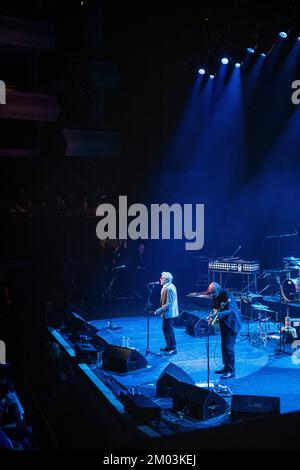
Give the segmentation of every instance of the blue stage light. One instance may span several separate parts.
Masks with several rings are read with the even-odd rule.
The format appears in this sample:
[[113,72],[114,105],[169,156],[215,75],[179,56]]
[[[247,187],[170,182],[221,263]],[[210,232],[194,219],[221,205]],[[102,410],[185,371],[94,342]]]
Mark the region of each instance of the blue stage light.
[[261,57],[265,58],[266,56],[266,54],[265,53],[261,53]]
[[300,42],[300,35],[297,39],[298,42]]
[[210,79],[214,79],[215,76],[214,75],[210,75],[209,77]]
[[285,39],[286,37],[287,39],[287,33],[285,32],[280,32],[279,35],[280,37]]
[[240,63],[236,63],[235,66],[236,68],[240,68],[241,66],[241,64]]
[[252,54],[256,51],[252,48],[250,47],[246,49],[248,50],[247,51]]
[[223,63],[221,64],[227,65],[229,62],[228,58],[224,57],[225,58],[222,58],[221,62]]
[[205,74],[205,70],[202,68],[201,67],[198,71],[198,72],[200,75],[204,75]]

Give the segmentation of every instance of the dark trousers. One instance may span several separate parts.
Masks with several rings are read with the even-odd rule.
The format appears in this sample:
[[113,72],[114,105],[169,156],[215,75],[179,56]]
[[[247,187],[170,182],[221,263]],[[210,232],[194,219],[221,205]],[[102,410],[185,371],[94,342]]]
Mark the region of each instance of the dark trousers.
[[221,338],[221,342],[222,358],[225,371],[235,372],[235,344],[238,333],[236,333],[225,325],[220,322]]
[[174,322],[174,318],[169,318],[165,319],[164,317],[163,321],[163,325],[162,327],[166,342],[166,346],[171,349],[176,349],[176,341],[173,324]]

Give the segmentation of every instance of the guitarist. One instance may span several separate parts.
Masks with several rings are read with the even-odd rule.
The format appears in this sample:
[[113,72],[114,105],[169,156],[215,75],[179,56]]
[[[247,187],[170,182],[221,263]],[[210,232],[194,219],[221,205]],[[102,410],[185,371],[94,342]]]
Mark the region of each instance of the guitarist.
[[[213,309],[218,311],[217,315],[219,321],[221,333],[221,342],[222,358],[224,366],[221,370],[214,371],[218,374],[222,374],[221,379],[228,379],[235,376],[235,344],[238,333],[240,331],[242,323],[241,319],[241,315],[236,302],[233,296],[225,290],[221,288],[220,284],[213,282],[208,285],[207,293],[212,296],[212,303]],[[214,317],[212,315],[207,323],[211,324],[214,320]]]

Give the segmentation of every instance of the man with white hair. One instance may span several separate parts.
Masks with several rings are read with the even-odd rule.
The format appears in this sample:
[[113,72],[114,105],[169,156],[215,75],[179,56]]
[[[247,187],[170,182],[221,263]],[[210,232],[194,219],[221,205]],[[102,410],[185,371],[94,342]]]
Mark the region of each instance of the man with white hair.
[[161,308],[157,309],[154,313],[156,315],[160,315],[163,320],[163,325],[162,325],[164,336],[165,336],[166,346],[161,348],[161,351],[165,352],[165,355],[171,355],[177,353],[176,346],[176,341],[173,322],[175,317],[179,316],[178,304],[177,295],[177,291],[175,286],[172,282],[174,278],[170,272],[162,272],[160,279],[160,284],[162,285],[161,296]]

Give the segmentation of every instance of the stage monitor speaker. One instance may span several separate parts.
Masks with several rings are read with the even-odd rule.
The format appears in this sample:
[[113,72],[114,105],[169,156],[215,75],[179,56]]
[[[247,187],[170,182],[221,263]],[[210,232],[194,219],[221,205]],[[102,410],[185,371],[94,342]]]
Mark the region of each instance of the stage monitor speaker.
[[102,365],[104,369],[119,373],[124,373],[132,371],[146,367],[148,363],[144,356],[140,353],[134,349],[127,348],[118,346],[108,345],[105,349],[102,356]]
[[186,327],[187,323],[194,319],[198,319],[199,318],[198,313],[197,311],[193,311],[191,312],[183,310],[184,311],[181,311],[179,316],[174,318],[174,326],[177,327]]
[[163,371],[160,376],[157,382],[156,389],[156,395],[162,397],[172,397],[174,393],[174,388],[175,384],[183,382],[185,383],[194,384],[194,380],[184,371],[179,367],[173,363],[169,363],[167,367]]
[[75,342],[75,351],[76,359],[78,363],[87,363],[85,364],[96,362],[97,360],[97,351],[94,347],[94,346],[88,343],[79,342]]
[[208,330],[209,336],[215,335],[215,331],[214,326],[210,325],[209,327],[208,325],[208,321],[205,319],[194,318],[186,324],[186,333],[192,336],[201,337],[206,336]]
[[263,396],[243,395],[232,395],[231,410],[231,418],[233,419],[256,418],[260,416],[269,415],[280,415],[280,398],[278,397]]
[[127,394],[129,395],[122,395],[122,399],[124,406],[126,412],[130,414],[136,419],[138,423],[142,424],[154,420],[159,421],[161,417],[161,407],[155,403],[152,399],[146,396],[141,394],[137,394],[133,395]]
[[173,400],[173,411],[182,411],[188,416],[200,420],[204,420],[209,419],[223,415],[229,409],[229,405],[224,398],[214,392],[207,389],[184,383],[175,384]]
[[102,349],[106,348],[109,344],[110,345],[120,346],[120,341],[115,334],[115,333],[110,331],[106,329],[100,331],[93,337],[92,342],[94,345],[99,347]]

